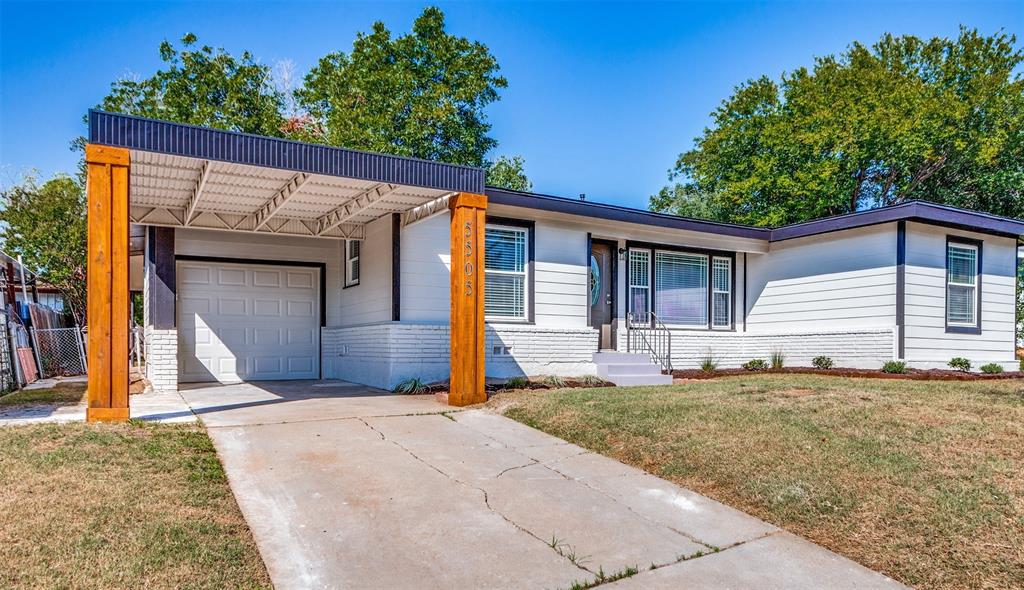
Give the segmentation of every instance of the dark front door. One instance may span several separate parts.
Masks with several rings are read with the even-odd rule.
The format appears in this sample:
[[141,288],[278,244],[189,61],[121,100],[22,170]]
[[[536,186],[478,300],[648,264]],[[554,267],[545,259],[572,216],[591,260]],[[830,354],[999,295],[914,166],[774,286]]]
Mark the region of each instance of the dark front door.
[[615,256],[616,245],[612,243],[593,241],[591,247],[590,267],[589,271],[590,277],[590,314],[591,326],[598,329],[600,333],[599,344],[600,349],[615,349],[614,284],[616,260]]

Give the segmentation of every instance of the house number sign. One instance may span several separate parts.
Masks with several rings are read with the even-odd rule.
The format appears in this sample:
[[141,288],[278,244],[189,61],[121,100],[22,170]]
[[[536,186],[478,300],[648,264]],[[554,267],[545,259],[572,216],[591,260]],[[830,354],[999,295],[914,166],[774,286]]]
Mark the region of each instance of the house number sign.
[[474,266],[473,262],[474,246],[473,239],[475,234],[472,221],[465,221],[464,227],[465,233],[464,264],[465,286],[466,297],[473,296],[473,282]]

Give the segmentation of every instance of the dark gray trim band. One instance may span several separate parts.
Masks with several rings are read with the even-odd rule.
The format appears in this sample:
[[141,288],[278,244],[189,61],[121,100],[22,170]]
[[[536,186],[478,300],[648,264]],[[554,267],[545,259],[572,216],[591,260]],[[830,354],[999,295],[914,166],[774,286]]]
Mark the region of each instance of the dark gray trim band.
[[391,246],[392,250],[391,270],[392,278],[392,321],[400,321],[401,309],[401,214],[397,213],[392,213],[392,222],[391,226],[392,238]]
[[148,286],[149,310],[149,323],[156,329],[168,329],[176,327],[176,276],[175,253],[175,229],[152,226],[147,228],[147,243],[145,260],[149,277]]
[[163,121],[90,109],[88,119],[88,141],[92,143],[181,156],[280,169],[458,192],[483,193],[485,172],[479,168],[293,141],[289,140]]
[[896,272],[896,323],[898,332],[897,347],[897,359],[905,359],[905,346],[906,272],[906,220],[900,220],[897,225]]

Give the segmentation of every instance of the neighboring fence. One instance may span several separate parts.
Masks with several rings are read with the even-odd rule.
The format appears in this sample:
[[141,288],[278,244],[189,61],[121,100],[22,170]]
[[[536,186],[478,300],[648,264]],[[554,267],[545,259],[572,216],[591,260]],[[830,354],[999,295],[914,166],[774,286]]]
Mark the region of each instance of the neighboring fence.
[[31,329],[40,377],[71,376],[86,374],[86,360],[83,340],[81,331],[76,327]]
[[19,380],[16,371],[14,357],[12,353],[10,340],[7,336],[9,332],[9,327],[8,316],[5,310],[0,310],[0,324],[2,328],[0,340],[0,378],[0,394],[6,393],[16,389],[19,385]]

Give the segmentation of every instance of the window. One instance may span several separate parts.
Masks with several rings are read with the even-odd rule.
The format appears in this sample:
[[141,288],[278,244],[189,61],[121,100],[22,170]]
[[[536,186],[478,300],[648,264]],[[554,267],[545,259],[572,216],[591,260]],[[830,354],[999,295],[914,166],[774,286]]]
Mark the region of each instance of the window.
[[708,257],[704,255],[660,251],[655,253],[655,313],[663,323],[687,326],[708,326]]
[[979,247],[971,244],[949,242],[947,246],[946,312],[947,316],[947,324],[951,326],[974,327],[978,326],[978,291]]
[[357,240],[347,240],[345,251],[345,286],[349,286],[358,285],[360,280],[360,259],[361,241]]
[[527,320],[527,250],[528,230],[523,228],[493,225],[487,225],[485,231],[485,317],[489,318],[511,320]]
[[629,294],[630,310],[637,321],[646,321],[650,303],[650,251],[644,250],[629,250]]
[[712,328],[727,328],[731,326],[731,284],[732,280],[731,259],[723,257],[714,257],[712,265]]

